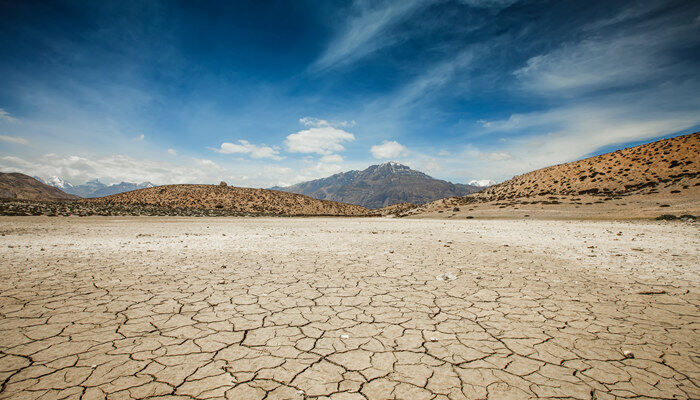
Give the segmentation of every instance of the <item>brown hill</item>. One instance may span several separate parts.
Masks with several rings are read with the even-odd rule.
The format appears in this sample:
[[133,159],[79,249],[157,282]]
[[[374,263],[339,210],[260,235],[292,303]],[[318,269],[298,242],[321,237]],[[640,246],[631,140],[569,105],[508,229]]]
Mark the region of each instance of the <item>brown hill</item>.
[[549,167],[530,172],[468,196],[439,200],[412,211],[410,213],[428,216],[489,216],[493,217],[534,215],[555,217],[618,218],[654,217],[664,213],[697,213],[700,209],[700,132],[666,139],[573,162]]
[[68,194],[59,189],[45,184],[30,176],[20,173],[0,173],[0,198],[20,200],[46,201],[65,200],[78,199],[79,197],[74,195]]
[[138,205],[168,207],[173,208],[229,210],[239,213],[286,216],[323,215],[334,216],[362,216],[369,215],[369,211],[365,207],[323,200],[318,200],[302,195],[271,190],[233,187],[218,185],[167,185],[126,192],[99,198],[83,199],[83,203],[114,205]]

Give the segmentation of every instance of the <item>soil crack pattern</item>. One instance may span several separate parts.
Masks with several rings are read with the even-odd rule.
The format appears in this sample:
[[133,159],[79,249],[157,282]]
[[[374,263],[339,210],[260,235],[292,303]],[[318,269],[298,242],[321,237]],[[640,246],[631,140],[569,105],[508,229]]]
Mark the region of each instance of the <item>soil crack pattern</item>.
[[335,218],[3,217],[0,232],[0,399],[451,399],[700,399],[700,290],[700,235],[696,224],[664,221],[642,222],[475,220],[460,221]]

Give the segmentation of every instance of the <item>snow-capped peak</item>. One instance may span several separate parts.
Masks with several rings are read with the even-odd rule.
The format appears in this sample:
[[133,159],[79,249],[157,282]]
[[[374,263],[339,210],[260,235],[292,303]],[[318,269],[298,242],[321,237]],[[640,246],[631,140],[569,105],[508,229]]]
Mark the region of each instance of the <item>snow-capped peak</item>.
[[73,185],[57,176],[53,176],[46,179],[44,179],[44,183],[48,184],[48,185],[62,189],[67,188],[73,187]]
[[496,182],[492,180],[473,180],[468,183],[468,184],[473,186],[482,187],[486,187],[491,186],[496,184]]

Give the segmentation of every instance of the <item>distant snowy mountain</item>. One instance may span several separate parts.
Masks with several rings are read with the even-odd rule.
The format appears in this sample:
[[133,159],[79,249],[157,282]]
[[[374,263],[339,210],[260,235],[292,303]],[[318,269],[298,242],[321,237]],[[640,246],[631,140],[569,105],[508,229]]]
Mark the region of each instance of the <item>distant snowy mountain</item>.
[[481,187],[485,187],[492,186],[496,184],[496,182],[492,180],[473,180],[468,183],[468,184],[474,186]]
[[46,184],[60,189],[66,191],[66,189],[72,188],[74,186],[73,185],[65,181],[59,177],[58,176],[54,176],[42,181]]
[[97,178],[89,181],[81,185],[73,185],[57,176],[39,180],[49,185],[60,189],[67,193],[87,198],[101,197],[145,188],[154,187],[155,185],[149,182],[138,183],[122,182],[117,184],[107,185],[101,182]]

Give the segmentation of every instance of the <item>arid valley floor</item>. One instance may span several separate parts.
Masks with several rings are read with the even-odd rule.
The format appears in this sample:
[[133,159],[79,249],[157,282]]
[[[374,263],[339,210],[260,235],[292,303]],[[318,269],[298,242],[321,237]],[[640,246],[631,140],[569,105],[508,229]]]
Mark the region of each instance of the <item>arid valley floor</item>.
[[0,229],[0,399],[128,398],[333,399],[520,399],[537,398],[608,399],[617,398],[668,399],[700,398],[700,233],[696,223],[654,221],[418,220],[383,218],[310,218],[2,217]]

